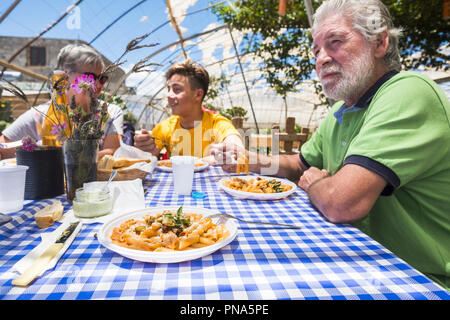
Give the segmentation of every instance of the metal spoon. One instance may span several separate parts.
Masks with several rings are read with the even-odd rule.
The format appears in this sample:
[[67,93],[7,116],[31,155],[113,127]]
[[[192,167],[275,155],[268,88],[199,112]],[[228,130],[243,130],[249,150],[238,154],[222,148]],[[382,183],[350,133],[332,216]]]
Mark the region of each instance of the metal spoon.
[[103,189],[104,190],[109,190],[109,188],[108,188],[111,181],[113,180],[117,173],[117,170],[113,170],[110,177],[109,178],[106,184]]

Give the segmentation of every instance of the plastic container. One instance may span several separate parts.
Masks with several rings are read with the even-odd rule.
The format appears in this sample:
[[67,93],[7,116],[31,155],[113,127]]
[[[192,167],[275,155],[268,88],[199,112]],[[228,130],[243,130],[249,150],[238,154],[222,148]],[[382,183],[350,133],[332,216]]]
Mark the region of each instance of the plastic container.
[[189,156],[174,156],[170,158],[172,165],[174,186],[174,191],[179,195],[191,195],[193,182],[194,171],[195,157]]
[[28,170],[28,166],[19,165],[15,166],[4,166],[0,167],[0,213],[9,213],[18,211],[22,209],[24,200],[25,183],[26,171]]
[[75,197],[73,201],[73,211],[75,216],[81,218],[93,218],[110,214],[113,206],[113,200],[109,191],[104,189],[88,189],[80,188],[76,190]]

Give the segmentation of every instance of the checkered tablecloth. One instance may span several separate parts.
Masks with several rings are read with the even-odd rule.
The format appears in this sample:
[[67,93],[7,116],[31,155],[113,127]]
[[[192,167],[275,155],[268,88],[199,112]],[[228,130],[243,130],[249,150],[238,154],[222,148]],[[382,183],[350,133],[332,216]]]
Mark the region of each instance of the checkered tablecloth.
[[[0,227],[0,299],[176,299],[221,299],[379,299],[449,299],[449,294],[426,277],[354,227],[329,223],[310,205],[304,192],[300,189],[286,199],[274,201],[241,200],[233,198],[218,188],[217,179],[204,177],[223,173],[220,168],[211,167],[205,171],[195,173],[194,191],[206,193],[204,199],[195,199],[189,196],[178,196],[174,194],[171,174],[155,171],[144,183],[147,206],[180,205],[209,208],[251,219],[292,223],[302,226],[300,230],[261,226],[239,223],[239,231],[235,240],[220,250],[203,258],[180,263],[166,264],[145,263],[128,259],[101,246],[94,235],[100,230],[101,224],[85,224],[80,232],[54,268],[47,271],[27,288],[13,287],[11,281],[18,275],[12,271],[12,266],[40,243],[40,232],[52,232],[57,227],[57,223],[44,231],[38,228],[33,217],[34,212],[48,204],[49,200],[33,201],[26,203],[22,211],[12,214],[12,221]],[[65,198],[61,197],[66,209],[71,209]]]

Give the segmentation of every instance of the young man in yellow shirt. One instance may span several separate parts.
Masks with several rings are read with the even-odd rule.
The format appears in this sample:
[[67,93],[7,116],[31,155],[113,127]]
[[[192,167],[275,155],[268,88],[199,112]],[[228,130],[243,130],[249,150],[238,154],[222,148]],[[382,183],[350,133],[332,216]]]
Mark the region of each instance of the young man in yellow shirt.
[[162,149],[166,148],[169,157],[173,155],[189,155],[204,159],[211,164],[215,162],[214,157],[209,156],[209,145],[215,143],[229,143],[239,146],[243,146],[239,133],[227,118],[202,108],[202,103],[209,87],[209,73],[201,66],[188,60],[185,62],[176,64],[170,67],[166,74],[168,93],[168,101],[173,115],[156,125],[151,133],[145,130],[135,136],[135,146],[154,155],[159,155]]

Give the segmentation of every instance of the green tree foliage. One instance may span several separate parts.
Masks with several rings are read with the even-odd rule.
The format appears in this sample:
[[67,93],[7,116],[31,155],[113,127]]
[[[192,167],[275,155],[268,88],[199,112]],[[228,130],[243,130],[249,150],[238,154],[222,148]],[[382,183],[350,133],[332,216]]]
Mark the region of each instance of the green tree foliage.
[[207,93],[204,99],[204,103],[210,105],[211,105],[211,101],[215,100],[219,95],[224,94],[226,90],[226,86],[228,86],[230,82],[230,80],[226,78],[225,74],[222,73],[219,77],[210,76],[210,81]]
[[[265,73],[268,84],[279,94],[285,97],[288,92],[294,91],[296,86],[310,77],[314,69],[314,59],[311,51],[312,41],[304,2],[299,0],[288,0],[286,15],[282,16],[278,14],[278,0],[243,0],[234,2],[233,7],[227,2],[212,8],[219,19],[228,24],[233,28],[247,33],[240,48],[242,54],[251,52],[264,61],[261,68]],[[447,70],[449,66],[449,56],[439,52],[439,48],[448,43],[450,36],[449,22],[442,19],[443,0],[384,0],[383,2],[388,6],[393,17],[395,26],[403,28],[404,34],[400,42],[401,58],[405,69],[416,68],[423,65]],[[313,0],[312,4],[315,10],[319,7],[323,0]],[[315,83],[316,92],[321,94],[321,87],[319,83]],[[324,101],[324,97],[322,93],[319,97]],[[419,51],[421,55],[413,55]]]
[[230,120],[234,117],[241,117],[245,120],[249,119],[246,116],[247,112],[244,108],[237,106],[233,106],[232,108],[224,109],[223,106],[217,106],[212,103],[218,96],[226,94],[226,89],[230,82],[231,81],[226,78],[225,74],[222,74],[218,77],[211,76],[208,91],[205,97],[203,104],[207,109],[214,111],[219,113]]
[[[124,100],[118,96],[114,95],[107,97],[107,102],[110,103],[114,104],[118,106],[122,109],[124,116],[124,122],[128,122],[134,125],[138,124],[137,123],[137,118],[134,114],[127,106]],[[105,101],[106,97],[103,93],[99,96],[99,99]]]
[[223,110],[220,110],[220,114],[229,119],[230,120],[234,117],[240,117],[244,119],[245,121],[249,118],[247,116],[246,118],[247,112],[248,111],[243,108],[238,106],[234,106],[231,108]]

